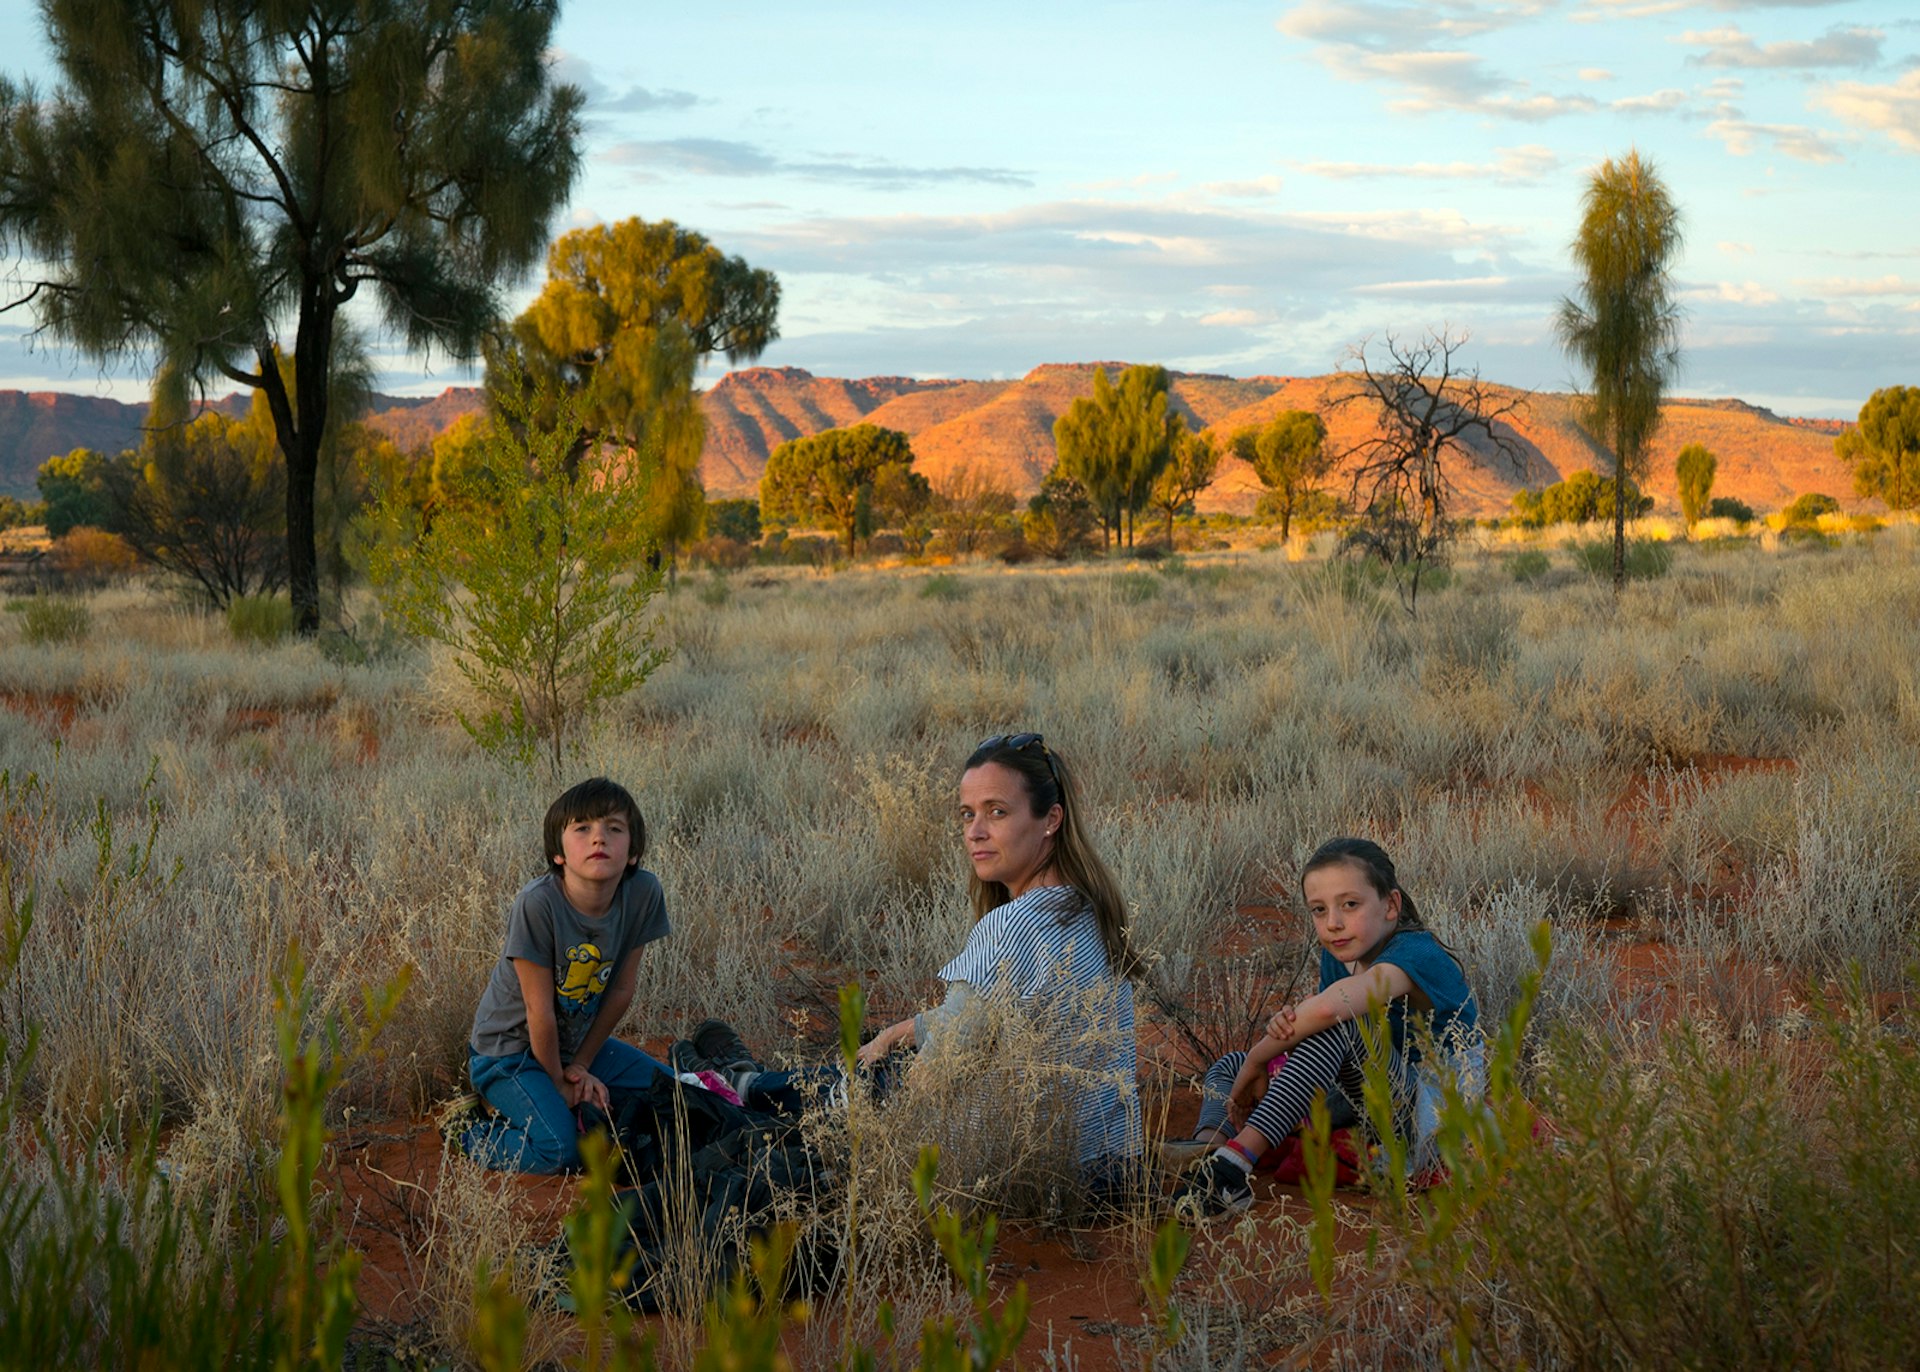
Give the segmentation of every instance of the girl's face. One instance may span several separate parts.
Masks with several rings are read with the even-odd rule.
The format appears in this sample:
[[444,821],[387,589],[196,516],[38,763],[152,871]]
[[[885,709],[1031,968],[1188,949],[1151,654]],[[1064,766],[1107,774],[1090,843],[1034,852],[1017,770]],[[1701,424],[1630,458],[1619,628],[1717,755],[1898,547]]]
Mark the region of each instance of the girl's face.
[[1050,862],[1056,833],[1064,813],[1058,804],[1036,817],[1023,776],[1001,763],[986,763],[965,772],[961,780],[959,812],[967,855],[980,882],[1004,884],[1013,898],[1023,894]]
[[1384,897],[1376,891],[1363,868],[1350,862],[1339,862],[1313,870],[1302,882],[1308,909],[1320,945],[1344,964],[1363,964],[1394,929],[1401,909],[1401,893],[1396,889]]

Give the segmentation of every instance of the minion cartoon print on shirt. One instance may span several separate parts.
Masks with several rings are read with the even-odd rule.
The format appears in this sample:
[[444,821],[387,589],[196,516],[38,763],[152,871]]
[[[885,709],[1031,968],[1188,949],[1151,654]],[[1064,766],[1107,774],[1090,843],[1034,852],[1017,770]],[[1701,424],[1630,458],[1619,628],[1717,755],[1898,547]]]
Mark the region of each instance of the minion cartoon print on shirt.
[[557,985],[556,994],[563,1012],[571,1014],[593,1014],[614,970],[612,963],[604,960],[598,945],[583,941],[566,949],[567,963],[564,980]]

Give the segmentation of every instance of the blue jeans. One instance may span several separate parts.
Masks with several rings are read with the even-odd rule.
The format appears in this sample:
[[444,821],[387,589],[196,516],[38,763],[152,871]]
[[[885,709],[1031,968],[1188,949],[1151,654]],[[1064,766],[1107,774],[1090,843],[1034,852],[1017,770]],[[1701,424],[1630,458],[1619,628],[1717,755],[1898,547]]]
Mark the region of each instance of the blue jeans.
[[[487,1168],[545,1174],[576,1170],[581,1166],[579,1142],[583,1128],[575,1111],[569,1108],[538,1059],[529,1051],[497,1057],[470,1052],[469,1069],[475,1088],[497,1112],[495,1118],[470,1127],[461,1138],[463,1150]],[[672,1076],[671,1069],[625,1042],[610,1037],[587,1067],[607,1087],[611,1106],[617,1107],[622,1097],[648,1089],[657,1073]]]

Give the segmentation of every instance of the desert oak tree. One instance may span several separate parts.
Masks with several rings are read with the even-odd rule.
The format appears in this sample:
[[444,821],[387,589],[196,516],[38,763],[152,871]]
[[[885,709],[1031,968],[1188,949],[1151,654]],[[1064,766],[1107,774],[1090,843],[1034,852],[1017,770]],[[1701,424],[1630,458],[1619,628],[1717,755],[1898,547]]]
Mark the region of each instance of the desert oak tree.
[[844,540],[848,558],[854,557],[864,518],[870,520],[878,487],[912,488],[916,495],[930,493],[925,478],[911,472],[912,454],[907,434],[869,423],[819,432],[783,443],[771,453],[761,481],[761,511],[764,521],[795,523],[818,518],[836,528]]
[[[633,219],[569,231],[548,252],[548,278],[541,292],[515,322],[506,345],[516,370],[551,393],[576,396],[588,444],[606,444],[659,455],[651,513],[659,537],[671,548],[697,535],[703,500],[696,471],[705,441],[705,421],[693,389],[696,368],[703,358],[719,352],[731,363],[757,358],[778,336],[779,283],[773,273],[725,255],[703,236],[670,222]],[[496,357],[490,384],[498,387],[503,371]]]
[[1146,505],[1153,483],[1172,458],[1175,443],[1183,428],[1181,416],[1169,409],[1169,374],[1159,365],[1135,365],[1122,372],[1117,382],[1111,381],[1103,367],[1093,370],[1093,396],[1076,398],[1053,426],[1059,470],[1079,483],[1093,503],[1103,525],[1103,543],[1110,543],[1125,530],[1130,545],[1132,514]]
[[[577,172],[580,90],[551,82],[546,58],[558,6],[551,0],[46,0],[43,9],[61,80],[50,94],[0,78],[0,244],[23,259],[25,288],[6,307],[31,306],[46,333],[96,359],[151,358],[157,374],[198,389],[227,380],[265,393],[285,469],[288,576],[298,628],[313,633],[320,623],[314,509],[317,470],[330,424],[331,370],[344,310],[364,289],[406,345],[472,355],[497,314],[501,287],[537,259]],[[290,351],[292,385],[278,363]]]
[[1893,386],[1876,390],[1861,409],[1857,426],[1838,435],[1834,443],[1837,454],[1852,465],[1857,495],[1881,498],[1894,511],[1920,506],[1920,387]]
[[[1624,158],[1606,160],[1591,175],[1572,252],[1582,276],[1578,299],[1563,299],[1555,325],[1564,347],[1586,370],[1592,380],[1585,407],[1588,424],[1613,453],[1616,490],[1644,474],[1645,458],[1661,419],[1661,399],[1678,370],[1680,309],[1672,291],[1669,268],[1681,245],[1680,213],[1652,165],[1632,150]],[[1625,586],[1625,502],[1615,502],[1613,584],[1617,595]]]
[[1700,443],[1691,443],[1684,446],[1676,456],[1675,467],[1676,482],[1684,521],[1689,531],[1706,514],[1711,502],[1711,495],[1717,468],[1717,456],[1709,449]]
[[1281,517],[1281,537],[1290,536],[1292,519],[1304,500],[1331,469],[1332,456],[1325,446],[1326,426],[1315,412],[1303,410],[1283,410],[1263,425],[1240,428],[1231,437],[1234,455],[1249,464],[1273,496]]

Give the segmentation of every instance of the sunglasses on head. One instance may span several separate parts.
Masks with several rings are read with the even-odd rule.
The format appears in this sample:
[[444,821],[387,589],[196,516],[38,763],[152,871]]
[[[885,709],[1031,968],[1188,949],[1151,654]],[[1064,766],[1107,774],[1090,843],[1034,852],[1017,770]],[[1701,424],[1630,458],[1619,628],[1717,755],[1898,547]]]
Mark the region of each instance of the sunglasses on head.
[[1006,734],[989,737],[976,745],[976,751],[994,748],[1005,747],[1013,751],[1022,751],[1029,747],[1039,745],[1045,753],[1043,734],[1030,733]]
[[1029,732],[994,736],[983,740],[976,746],[976,752],[1003,747],[1016,753],[1036,746],[1040,749],[1056,788],[1060,788],[1060,779],[1051,751],[1046,748],[1043,734]]

